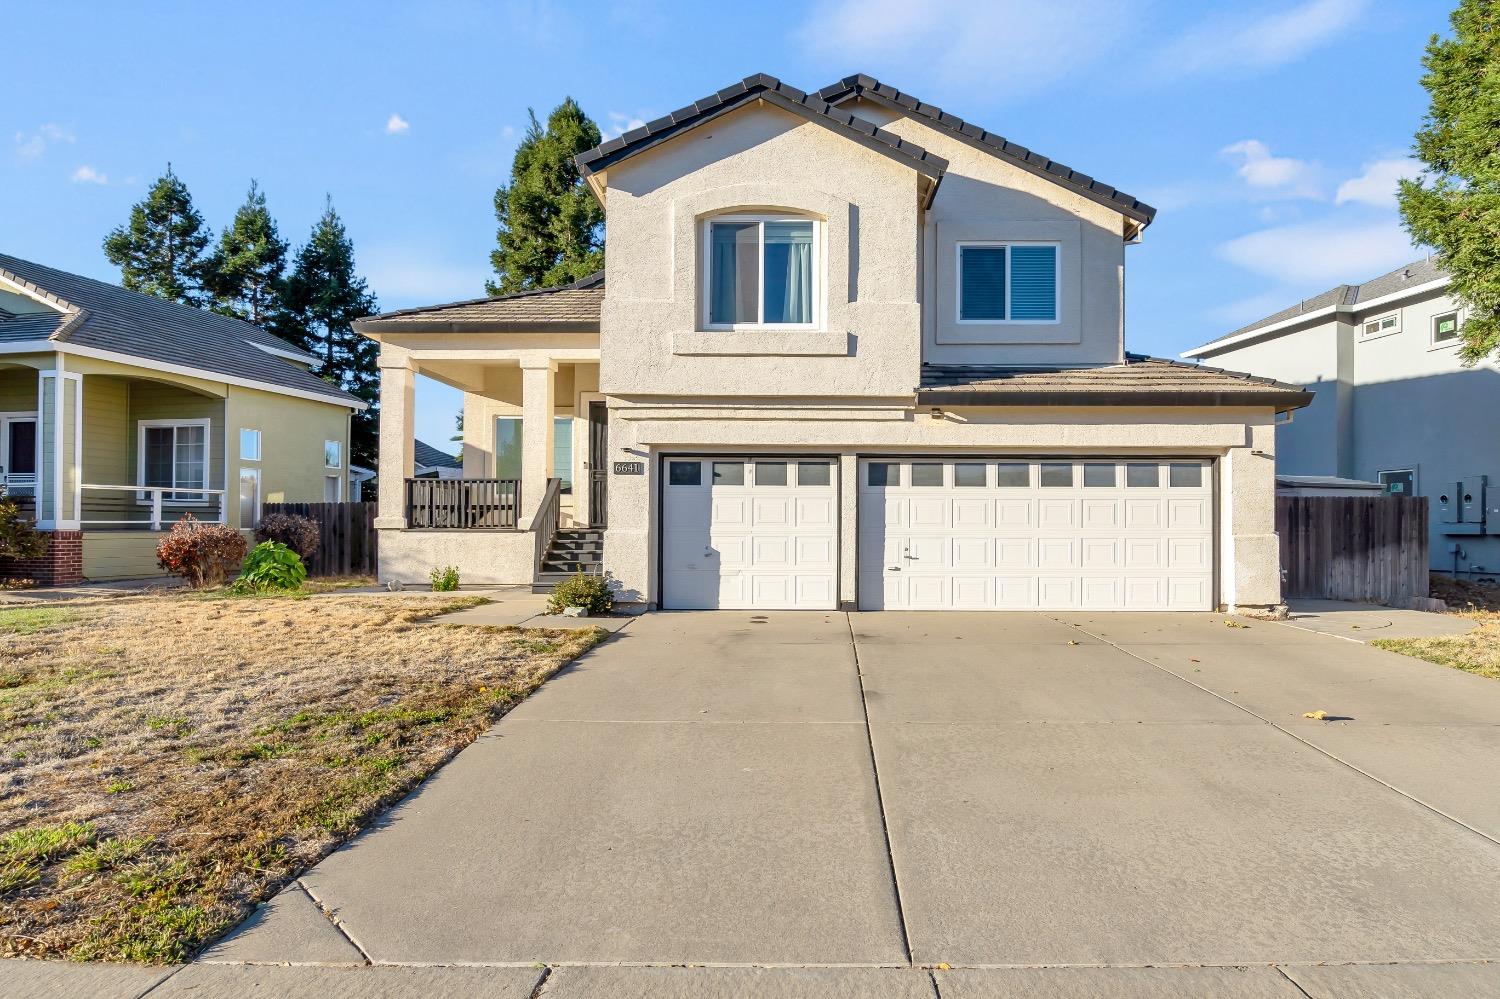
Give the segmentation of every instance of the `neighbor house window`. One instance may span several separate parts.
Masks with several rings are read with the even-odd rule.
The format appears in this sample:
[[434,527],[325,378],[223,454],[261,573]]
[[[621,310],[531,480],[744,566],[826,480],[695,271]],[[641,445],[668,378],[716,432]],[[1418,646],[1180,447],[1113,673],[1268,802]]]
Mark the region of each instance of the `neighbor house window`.
[[716,218],[706,225],[706,296],[709,327],[724,329],[743,327],[809,327],[814,325],[814,303],[817,292],[816,223],[809,219],[738,216]]
[[[142,421],[139,425],[137,465],[140,485],[173,490],[163,494],[164,498],[175,501],[204,502],[207,498],[201,490],[207,488],[209,420],[193,421]],[[142,493],[139,498],[149,501],[150,495]]]
[[258,429],[241,428],[239,441],[240,455],[241,460],[256,461],[261,460],[262,452],[261,453],[262,440],[261,433]]
[[1367,320],[1361,326],[1361,339],[1368,339],[1400,332],[1399,313],[1393,313]]
[[1001,322],[1032,323],[1058,321],[1059,247],[1055,243],[961,243],[958,247],[958,318],[960,322],[996,323]]
[[326,468],[342,468],[342,445],[340,441],[326,440],[324,446],[324,460]]
[[1459,337],[1459,322],[1457,311],[1436,315],[1432,321],[1432,344],[1441,345],[1456,342]]

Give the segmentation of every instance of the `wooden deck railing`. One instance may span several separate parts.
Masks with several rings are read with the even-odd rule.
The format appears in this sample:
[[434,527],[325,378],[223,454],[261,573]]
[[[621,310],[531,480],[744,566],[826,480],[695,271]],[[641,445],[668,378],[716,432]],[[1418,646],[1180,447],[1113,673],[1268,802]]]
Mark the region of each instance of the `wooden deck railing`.
[[522,482],[518,479],[455,479],[409,478],[405,480],[406,516],[408,529],[517,529]]

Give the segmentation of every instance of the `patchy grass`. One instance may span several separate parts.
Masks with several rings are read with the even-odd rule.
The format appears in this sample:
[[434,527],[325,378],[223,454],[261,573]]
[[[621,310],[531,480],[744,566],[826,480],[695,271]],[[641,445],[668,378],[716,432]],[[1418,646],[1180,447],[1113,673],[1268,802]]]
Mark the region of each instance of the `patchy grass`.
[[1492,611],[1466,611],[1462,615],[1480,621],[1477,628],[1463,635],[1427,638],[1398,638],[1378,639],[1371,642],[1374,646],[1500,681],[1500,613]]
[[[0,955],[167,963],[184,960],[411,789],[559,668],[604,637],[602,633],[437,626],[425,619],[483,599],[344,595],[218,599],[185,592],[159,592],[27,609],[26,627],[5,629],[0,645]],[[6,608],[0,629],[18,620]]]
[[27,606],[25,607],[0,607],[0,635],[28,635],[75,621],[80,617],[79,613],[70,608],[58,606]]

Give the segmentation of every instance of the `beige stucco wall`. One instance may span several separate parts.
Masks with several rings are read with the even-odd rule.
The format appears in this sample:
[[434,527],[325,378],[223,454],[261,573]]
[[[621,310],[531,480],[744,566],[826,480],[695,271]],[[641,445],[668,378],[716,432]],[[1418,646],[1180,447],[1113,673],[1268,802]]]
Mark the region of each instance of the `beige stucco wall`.
[[381,529],[378,540],[379,578],[382,583],[398,582],[410,586],[429,587],[431,570],[451,565],[459,569],[461,586],[531,584],[535,567],[535,538],[531,533],[515,531],[424,530]]

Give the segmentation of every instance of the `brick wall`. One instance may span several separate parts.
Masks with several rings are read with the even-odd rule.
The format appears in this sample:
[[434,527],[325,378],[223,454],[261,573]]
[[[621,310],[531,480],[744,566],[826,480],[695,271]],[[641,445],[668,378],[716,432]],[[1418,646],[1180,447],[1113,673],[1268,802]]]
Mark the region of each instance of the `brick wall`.
[[41,531],[50,540],[46,554],[36,559],[0,559],[0,578],[15,578],[30,579],[42,586],[66,586],[83,582],[83,536],[81,531]]

